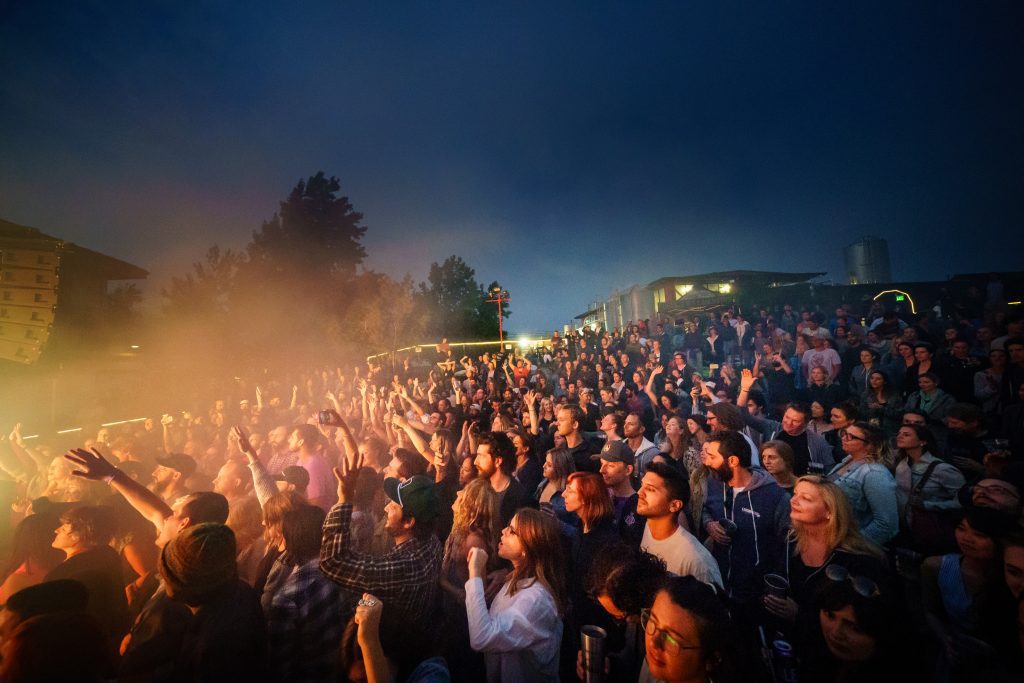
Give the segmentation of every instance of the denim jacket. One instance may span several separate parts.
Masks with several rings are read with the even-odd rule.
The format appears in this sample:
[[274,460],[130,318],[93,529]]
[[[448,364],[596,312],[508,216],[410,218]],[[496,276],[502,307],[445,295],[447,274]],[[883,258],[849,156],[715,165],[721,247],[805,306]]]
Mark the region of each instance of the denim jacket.
[[862,534],[870,540],[879,545],[883,545],[893,538],[899,530],[896,480],[887,468],[880,463],[867,461],[854,462],[845,473],[839,474],[839,470],[846,464],[851,462],[852,457],[847,457],[830,471],[826,478],[841,488],[847,496]]

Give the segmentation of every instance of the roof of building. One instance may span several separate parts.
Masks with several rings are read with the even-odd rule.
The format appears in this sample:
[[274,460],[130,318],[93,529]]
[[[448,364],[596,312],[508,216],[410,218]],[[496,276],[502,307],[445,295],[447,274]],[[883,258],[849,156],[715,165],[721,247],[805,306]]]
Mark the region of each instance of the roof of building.
[[145,279],[149,274],[147,270],[116,258],[46,234],[37,229],[0,219],[0,249],[6,248],[10,249],[14,248],[31,249],[76,254],[88,262],[90,268],[108,280]]
[[649,290],[668,285],[693,283],[694,284],[725,282],[738,279],[759,280],[782,283],[803,282],[827,274],[823,272],[802,272],[798,273],[788,272],[742,270],[733,270],[692,275],[663,277],[646,285]]

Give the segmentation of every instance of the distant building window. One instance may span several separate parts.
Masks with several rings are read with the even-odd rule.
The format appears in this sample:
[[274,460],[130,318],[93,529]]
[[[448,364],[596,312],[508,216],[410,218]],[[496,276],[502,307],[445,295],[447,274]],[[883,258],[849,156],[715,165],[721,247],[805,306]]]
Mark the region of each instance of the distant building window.
[[661,304],[665,303],[665,290],[662,288],[657,288],[652,292],[653,296],[654,305],[654,309],[657,313],[660,309]]
[[677,298],[681,298],[690,292],[693,288],[693,284],[681,284],[675,286],[675,292]]

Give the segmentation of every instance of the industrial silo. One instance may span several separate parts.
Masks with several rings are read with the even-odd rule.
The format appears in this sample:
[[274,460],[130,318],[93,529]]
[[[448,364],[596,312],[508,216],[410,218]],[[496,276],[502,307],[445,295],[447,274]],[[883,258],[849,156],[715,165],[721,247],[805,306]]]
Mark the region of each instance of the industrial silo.
[[887,242],[885,239],[869,236],[849,245],[844,248],[844,257],[849,284],[861,284],[884,283],[891,281],[891,268]]

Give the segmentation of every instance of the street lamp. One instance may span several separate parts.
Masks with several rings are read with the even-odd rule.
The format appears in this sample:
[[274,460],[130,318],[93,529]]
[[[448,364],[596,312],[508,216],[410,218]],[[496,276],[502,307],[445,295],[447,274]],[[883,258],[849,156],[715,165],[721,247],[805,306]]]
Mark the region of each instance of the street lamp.
[[489,303],[497,303],[499,330],[499,341],[503,349],[503,315],[502,307],[504,303],[510,301],[510,295],[508,291],[501,289],[501,286],[496,285],[488,291],[489,298],[485,300]]

